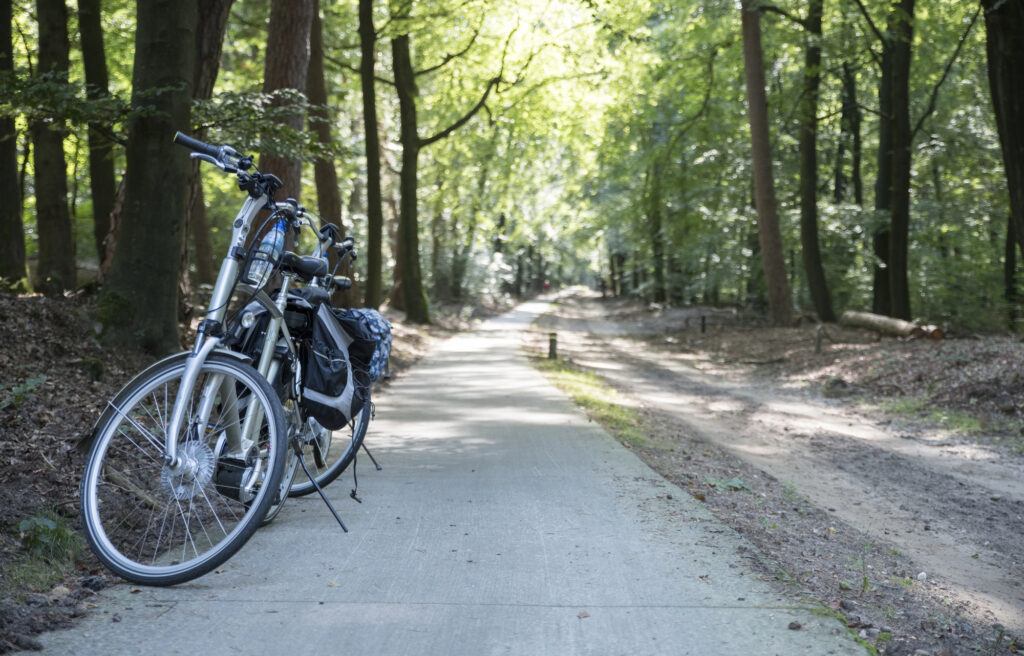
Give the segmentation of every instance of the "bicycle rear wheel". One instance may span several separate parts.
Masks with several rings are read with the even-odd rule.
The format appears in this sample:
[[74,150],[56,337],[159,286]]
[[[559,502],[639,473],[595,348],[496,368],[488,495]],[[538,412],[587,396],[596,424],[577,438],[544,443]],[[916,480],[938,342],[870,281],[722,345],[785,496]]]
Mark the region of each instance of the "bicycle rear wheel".
[[[334,481],[354,460],[364,440],[373,411],[371,402],[369,398],[356,417],[343,429],[331,431],[323,427],[312,418],[306,419],[301,436],[304,460],[313,477],[321,488]],[[303,496],[311,493],[316,489],[304,472],[299,471],[289,493],[291,497]]]
[[213,353],[205,360],[191,394],[178,443],[178,454],[186,465],[174,471],[164,461],[166,435],[186,364],[185,358],[168,359],[153,366],[135,378],[110,404],[97,425],[81,485],[81,518],[90,547],[107,568],[128,580],[146,585],[172,585],[201,576],[227,560],[246,542],[258,526],[279,488],[287,454],[286,429],[279,400],[270,385],[252,367],[228,355]]

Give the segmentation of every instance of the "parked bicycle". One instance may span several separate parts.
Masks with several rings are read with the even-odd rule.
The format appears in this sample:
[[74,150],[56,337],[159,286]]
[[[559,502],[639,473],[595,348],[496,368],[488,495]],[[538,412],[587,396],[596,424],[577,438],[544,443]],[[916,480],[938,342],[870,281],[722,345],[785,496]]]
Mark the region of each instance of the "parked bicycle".
[[[306,257],[280,251],[285,232],[312,225],[306,212],[294,202],[278,203],[273,199],[282,186],[278,177],[253,170],[252,159],[227,146],[212,146],[178,133],[174,141],[191,149],[193,156],[235,175],[246,198],[235,219],[230,243],[192,350],[164,358],[138,375],[109,402],[88,439],[91,444],[81,485],[81,518],[90,547],[107,567],[124,578],[141,584],[170,585],[195,578],[221,565],[246,542],[258,526],[274,517],[290,494],[312,493],[338,476],[355,457],[373,412],[369,396],[368,363],[379,355],[365,315],[354,313],[356,339],[343,329],[329,305],[330,289],[345,282],[327,271],[326,251],[337,248],[342,258],[354,256],[351,240],[340,240],[336,228],[321,228],[315,255]],[[248,237],[272,226],[260,242],[246,249]],[[257,217],[264,208],[272,212],[261,228],[253,230]],[[293,485],[299,468],[307,470],[310,482]],[[281,284],[272,297],[266,289],[279,271]]]

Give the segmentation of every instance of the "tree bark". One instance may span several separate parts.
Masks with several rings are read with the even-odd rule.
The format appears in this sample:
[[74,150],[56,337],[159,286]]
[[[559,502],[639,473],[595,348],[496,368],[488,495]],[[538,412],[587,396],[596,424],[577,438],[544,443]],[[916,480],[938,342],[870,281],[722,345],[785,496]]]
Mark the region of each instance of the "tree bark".
[[760,27],[760,11],[757,7],[757,0],[743,0],[741,9],[742,21],[744,62],[751,136],[756,208],[758,217],[758,232],[772,323],[776,325],[789,325],[792,317],[792,308],[780,234],[771,161]]
[[[233,0],[198,0],[198,11],[201,18],[197,25],[196,44],[196,57],[194,69],[193,97],[197,100],[210,99],[218,76],[226,26]],[[187,226],[193,242],[197,282],[201,284],[213,284],[215,275],[215,266],[209,226],[206,216],[199,160],[192,160],[190,171],[187,213]],[[206,130],[201,130],[194,136],[205,141]]]
[[944,335],[942,330],[934,326],[921,326],[901,319],[863,312],[846,311],[842,315],[839,322],[843,325],[870,329],[885,334],[904,338],[929,336],[934,339],[942,339]]
[[989,84],[1002,153],[1009,194],[1011,218],[1017,245],[1024,254],[1024,123],[1020,120],[1024,113],[1024,86],[1020,81],[1020,74],[1024,67],[1024,1],[981,0],[985,15],[987,33],[986,48]]
[[892,116],[891,227],[889,239],[889,278],[892,304],[891,315],[909,321],[911,314],[908,268],[911,168],[912,153],[911,148],[913,136],[910,124],[910,107],[909,88],[912,51],[914,10],[915,0],[900,0],[893,10],[892,87]]
[[367,220],[367,275],[364,301],[367,307],[378,308],[383,300],[382,266],[383,230],[383,217],[381,191],[380,158],[380,147],[378,131],[375,88],[376,33],[373,21],[373,0],[359,0],[359,31],[361,52],[360,75],[362,98],[367,176],[366,180]]
[[[19,176],[17,145],[17,132],[13,118],[0,117],[0,197],[7,200],[0,204],[0,278],[10,283],[16,283],[26,277],[26,259],[25,238],[22,214],[23,207]],[[0,74],[7,74],[13,71],[12,0],[1,0],[0,5]]]
[[[67,197],[67,174],[63,143],[65,128],[61,122],[51,123],[40,121],[32,124],[37,220],[37,232],[39,240],[38,259],[35,288],[46,294],[58,294],[67,289],[74,289],[76,285],[75,250]],[[67,77],[69,65],[69,45],[67,31],[68,14],[64,0],[37,0],[37,15],[39,26],[39,51],[37,72],[41,75],[50,74]]]
[[398,259],[402,274],[401,285],[406,316],[411,323],[430,323],[429,307],[424,289],[419,258],[417,200],[418,155],[421,145],[419,138],[415,97],[417,93],[411,59],[409,35],[399,35],[391,40],[393,65],[400,112],[400,142],[402,146],[402,164],[400,174],[400,198]]
[[189,124],[194,67],[197,3],[174,0],[150,0],[138,3],[132,99],[133,106],[148,105],[157,110],[131,119],[126,157],[125,196],[117,245],[107,283],[97,307],[107,341],[139,348],[158,355],[178,349],[177,298],[181,247],[184,235],[189,159],[184,149],[173,147],[170,140],[177,129]]
[[[319,0],[314,0],[314,10],[310,38],[310,55],[307,79],[307,97],[312,106],[309,119],[310,128],[316,135],[320,143],[329,145],[333,143],[330,114],[327,108],[328,100],[325,80],[324,63],[323,31]],[[314,163],[314,171],[319,213],[322,218],[338,227],[342,235],[347,234],[342,218],[342,202],[337,173],[333,161],[317,158]],[[352,279],[352,286],[349,290],[336,292],[333,299],[336,305],[352,307],[360,304],[360,290],[350,258],[338,272]],[[329,253],[329,261],[332,271],[336,263],[336,252]]]
[[1014,221],[1012,215],[1008,217],[1004,248],[1004,298],[1007,302],[1011,329],[1015,327],[1015,321],[1017,317],[1017,304],[1019,300],[1017,289],[1016,271],[1017,267],[1016,258],[1017,247]]
[[[877,160],[877,177],[875,187],[875,209],[878,215],[890,216],[891,207],[893,123],[892,98],[892,42],[890,38],[884,38],[882,44],[880,79],[878,92],[879,114],[879,130]],[[876,226],[872,234],[873,246],[876,263],[873,268],[873,312],[882,315],[890,315],[892,306],[890,278],[888,273],[890,253],[889,243],[890,225],[888,221]]]
[[820,79],[823,0],[811,0],[805,25],[807,31],[804,74],[804,89],[799,108],[800,124],[799,135],[800,179],[800,217],[802,258],[812,302],[821,321],[834,322],[835,318],[822,262],[819,242],[817,197],[818,183],[817,141],[818,123],[817,114]]
[[[309,62],[310,35],[313,17],[313,0],[272,0],[268,29],[264,76],[263,92],[268,94],[279,90],[292,89],[304,92],[307,88],[306,79]],[[301,198],[302,161],[283,156],[263,154],[260,159],[259,170],[276,175],[285,183],[277,198]],[[303,128],[306,119],[297,108],[284,123],[297,131]]]
[[[110,226],[110,213],[113,208],[116,191],[114,164],[114,144],[104,133],[102,124],[90,123],[88,127],[89,171],[94,220],[94,239],[99,263],[106,259],[104,242]],[[87,88],[87,97],[91,99],[102,98],[109,94],[108,76],[102,30],[100,0],[78,0],[78,15],[82,54]]]

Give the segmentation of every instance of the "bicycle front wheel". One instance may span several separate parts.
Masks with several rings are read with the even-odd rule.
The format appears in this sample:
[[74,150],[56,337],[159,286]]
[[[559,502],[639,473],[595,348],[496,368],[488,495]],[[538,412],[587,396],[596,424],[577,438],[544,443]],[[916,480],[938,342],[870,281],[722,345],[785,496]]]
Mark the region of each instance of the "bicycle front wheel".
[[[322,488],[335,480],[354,460],[364,440],[373,411],[371,402],[368,398],[363,407],[355,418],[345,427],[339,430],[331,431],[323,427],[312,418],[306,419],[300,439],[303,451],[303,458],[316,483]],[[304,472],[299,471],[289,493],[291,497],[303,496],[311,493],[316,489]]]
[[280,488],[287,451],[286,429],[280,404],[270,384],[250,366],[227,355],[214,353],[208,357],[185,404],[186,412],[178,439],[177,453],[183,464],[174,470],[165,463],[165,441],[187,360],[180,358],[160,362],[139,375],[111,403],[96,427],[81,486],[81,518],[90,547],[107,568],[128,580],[146,585],[171,585],[202,576],[228,559],[251,537]]

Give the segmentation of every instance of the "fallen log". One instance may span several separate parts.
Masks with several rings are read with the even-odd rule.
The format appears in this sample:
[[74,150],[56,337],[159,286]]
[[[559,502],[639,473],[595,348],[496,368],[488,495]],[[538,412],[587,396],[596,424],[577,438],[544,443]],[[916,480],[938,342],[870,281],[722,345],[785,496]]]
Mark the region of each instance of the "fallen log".
[[923,326],[896,318],[864,312],[845,311],[840,318],[839,323],[845,326],[864,328],[885,334],[906,338],[914,338],[929,337],[936,340],[941,340],[944,336],[943,331],[936,326]]

